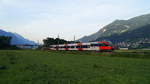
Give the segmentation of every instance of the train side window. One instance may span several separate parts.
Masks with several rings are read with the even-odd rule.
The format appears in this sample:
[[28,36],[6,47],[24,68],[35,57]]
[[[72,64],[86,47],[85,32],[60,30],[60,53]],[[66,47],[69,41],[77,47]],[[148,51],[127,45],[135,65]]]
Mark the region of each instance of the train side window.
[[105,44],[105,46],[110,46],[107,44]]
[[88,45],[87,48],[90,48],[90,45]]
[[70,48],[72,46],[67,46],[67,48]]
[[99,46],[106,46],[102,43],[99,43]]
[[92,48],[94,46],[100,46],[97,44],[91,44]]
[[76,46],[76,48],[81,48],[81,46]]
[[95,44],[91,44],[92,48],[94,45]]
[[105,46],[110,46],[107,44],[102,44]]
[[91,44],[91,46],[94,46],[94,44]]
[[71,46],[71,48],[76,48],[73,46]]
[[97,44],[95,44],[95,46],[100,46]]
[[84,48],[88,48],[88,45],[83,45],[80,47]]

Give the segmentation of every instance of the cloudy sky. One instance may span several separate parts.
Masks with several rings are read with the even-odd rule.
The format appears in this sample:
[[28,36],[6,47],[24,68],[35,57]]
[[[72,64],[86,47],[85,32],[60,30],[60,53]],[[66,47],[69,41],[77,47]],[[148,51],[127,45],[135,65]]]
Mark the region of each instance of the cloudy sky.
[[68,40],[73,40],[73,36],[75,35],[77,39],[82,37],[85,35],[89,35],[93,33],[98,31],[101,28],[111,22],[117,19],[128,19],[132,17],[144,14],[150,13],[150,0],[0,0],[0,29],[7,30],[5,31],[15,32],[31,40],[38,41],[42,41],[43,38],[50,37],[56,37],[59,33],[60,37]]

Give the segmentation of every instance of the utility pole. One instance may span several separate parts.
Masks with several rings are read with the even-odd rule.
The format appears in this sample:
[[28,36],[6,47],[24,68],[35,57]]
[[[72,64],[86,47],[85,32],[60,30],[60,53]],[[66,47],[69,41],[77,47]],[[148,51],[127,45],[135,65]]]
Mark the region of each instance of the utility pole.
[[74,34],[74,44],[76,39],[75,35]]
[[59,37],[59,33],[57,37],[58,39]]
[[57,37],[58,39],[57,43],[59,46],[59,37],[60,39],[59,33]]
[[40,44],[39,40],[38,39],[37,42],[39,46]]
[[59,45],[59,35],[58,33],[57,40],[58,38],[57,45],[56,51],[57,49],[58,51]]

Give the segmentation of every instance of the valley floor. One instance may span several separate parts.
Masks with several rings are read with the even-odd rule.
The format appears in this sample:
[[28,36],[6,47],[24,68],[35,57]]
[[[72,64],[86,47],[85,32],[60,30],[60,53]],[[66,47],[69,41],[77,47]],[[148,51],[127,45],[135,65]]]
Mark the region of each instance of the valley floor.
[[118,51],[101,53],[95,52],[89,52],[67,51],[45,51],[13,50],[1,50],[0,53],[0,84],[150,84],[150,51],[133,50],[131,51]]

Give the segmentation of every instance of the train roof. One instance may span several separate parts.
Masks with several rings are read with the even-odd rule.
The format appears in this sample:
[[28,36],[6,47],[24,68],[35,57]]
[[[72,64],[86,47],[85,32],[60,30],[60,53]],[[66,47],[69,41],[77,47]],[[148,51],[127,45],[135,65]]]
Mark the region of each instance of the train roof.
[[71,46],[84,45],[96,44],[101,43],[109,44],[109,42],[105,41],[99,41],[95,42],[91,42],[81,43],[77,43],[65,44],[53,45],[50,46],[66,46],[64,45]]

